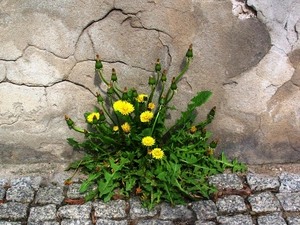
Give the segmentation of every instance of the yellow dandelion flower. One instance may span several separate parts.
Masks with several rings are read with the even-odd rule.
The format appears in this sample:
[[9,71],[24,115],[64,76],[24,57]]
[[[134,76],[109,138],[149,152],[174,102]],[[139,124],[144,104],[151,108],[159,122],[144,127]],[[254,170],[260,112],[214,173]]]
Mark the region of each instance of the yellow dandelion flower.
[[148,109],[153,110],[155,108],[155,104],[151,102],[151,103],[148,104]]
[[154,148],[151,152],[153,158],[158,159],[162,159],[164,155],[164,153],[161,148]]
[[115,102],[114,101],[113,108],[115,111],[119,111],[119,108],[120,110],[122,103],[123,105],[123,101],[121,100],[119,100]]
[[89,114],[86,119],[87,119],[88,122],[91,123],[93,122],[95,116],[98,121],[100,117],[100,114],[98,112],[94,112],[90,114]]
[[143,103],[145,100],[145,98],[148,98],[148,95],[144,94],[140,94],[140,96],[139,94],[137,98],[136,98],[138,102]]
[[113,129],[114,132],[116,132],[120,129],[119,128],[118,126],[114,126]]
[[134,111],[134,106],[130,103],[126,101],[119,100],[117,101],[113,104],[113,107],[115,111],[119,111],[122,115],[128,115],[132,112]]
[[190,129],[191,134],[192,133],[195,133],[197,131],[197,127],[196,126],[192,126]]
[[142,139],[142,144],[145,146],[149,146],[147,147],[152,146],[155,144],[155,139],[150,136],[147,136]]
[[153,113],[150,111],[146,111],[142,113],[141,112],[140,118],[141,122],[149,122],[153,117]]
[[131,128],[129,124],[126,122],[122,125],[121,126],[122,130],[126,133],[129,133]]

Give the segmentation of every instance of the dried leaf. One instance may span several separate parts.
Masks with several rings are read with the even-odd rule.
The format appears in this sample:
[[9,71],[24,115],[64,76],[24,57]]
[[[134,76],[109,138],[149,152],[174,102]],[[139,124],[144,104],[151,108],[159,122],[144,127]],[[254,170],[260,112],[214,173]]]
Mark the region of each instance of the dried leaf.
[[85,199],[84,198],[76,199],[72,199],[66,198],[64,201],[69,204],[72,205],[81,205],[85,203]]
[[70,185],[74,182],[72,180],[68,179],[66,180],[65,180],[64,184],[66,185]]

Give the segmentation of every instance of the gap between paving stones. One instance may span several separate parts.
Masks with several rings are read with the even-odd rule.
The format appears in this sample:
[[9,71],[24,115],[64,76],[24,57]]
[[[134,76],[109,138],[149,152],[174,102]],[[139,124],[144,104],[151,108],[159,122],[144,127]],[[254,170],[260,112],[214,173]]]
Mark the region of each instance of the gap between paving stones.
[[105,224],[112,225],[126,225],[171,224],[186,225],[190,224],[203,225],[233,225],[237,224],[248,225],[300,225],[300,174],[283,173],[279,176],[269,176],[252,173],[245,174],[220,174],[209,178],[209,182],[221,191],[209,200],[201,200],[189,203],[185,206],[181,205],[173,207],[166,203],[162,203],[150,211],[144,209],[136,196],[128,200],[118,199],[105,203],[99,200],[80,204],[84,195],[78,192],[80,185],[80,179],[68,186],[64,185],[65,176],[49,181],[39,176],[25,177],[9,179],[0,177],[0,225],[70,225],[74,224],[93,225]]

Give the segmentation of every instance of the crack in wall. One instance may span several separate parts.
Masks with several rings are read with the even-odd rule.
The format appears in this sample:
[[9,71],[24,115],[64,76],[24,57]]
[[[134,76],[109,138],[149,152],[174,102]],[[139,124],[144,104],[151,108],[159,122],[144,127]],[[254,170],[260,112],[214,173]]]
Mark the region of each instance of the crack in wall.
[[[75,52],[77,47],[77,46],[81,36],[83,35],[85,31],[93,25],[93,24],[101,21],[108,17],[111,12],[115,11],[115,10],[123,12],[120,10],[116,9],[113,7],[112,9],[107,12],[104,16],[96,20],[93,20],[86,24],[86,26],[84,26],[84,27],[81,31],[81,32],[78,36],[77,40],[75,44]],[[92,40],[90,36],[89,36],[91,40],[92,43]]]

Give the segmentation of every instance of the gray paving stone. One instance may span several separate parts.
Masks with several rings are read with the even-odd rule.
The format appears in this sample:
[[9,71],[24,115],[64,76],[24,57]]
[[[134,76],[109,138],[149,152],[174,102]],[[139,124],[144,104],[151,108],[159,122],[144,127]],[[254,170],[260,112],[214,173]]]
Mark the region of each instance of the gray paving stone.
[[149,217],[154,217],[158,212],[157,208],[158,206],[153,208],[153,209],[149,211],[147,208],[142,208],[142,205],[139,199],[137,198],[132,198],[129,200],[130,204],[130,217],[131,219],[135,219]]
[[106,203],[105,203],[102,201],[96,201],[92,203],[95,210],[95,217],[110,219],[114,218],[115,219],[121,219],[126,217],[127,216],[126,211],[126,202],[123,200],[119,200],[121,199],[117,200],[113,200]]
[[[54,172],[52,175],[52,176],[49,181],[50,183],[55,185],[58,186],[63,186],[66,184],[64,184],[67,179],[69,179],[70,174],[63,172]],[[78,179],[73,177],[72,181],[74,182],[78,182],[80,180]]]
[[40,222],[28,222],[27,225],[58,225],[61,223],[54,221],[44,221]]
[[218,189],[223,189],[228,188],[230,189],[241,190],[243,187],[242,181],[240,179],[236,174],[218,174],[212,176],[208,179],[210,184],[212,184]]
[[82,219],[89,219],[92,207],[91,202],[89,202],[83,205],[67,205],[63,206],[58,209],[57,214],[60,218],[65,219],[81,220]]
[[42,181],[42,177],[40,176],[32,177],[34,176],[29,176],[27,177],[15,178],[11,180],[11,184],[9,185],[14,186],[21,184],[26,183],[31,186],[34,190],[37,190],[39,188]]
[[85,197],[86,192],[82,193],[79,192],[79,190],[81,186],[81,184],[79,183],[73,183],[70,185],[69,186],[67,193],[67,197],[72,199],[81,198]]
[[280,184],[279,179],[278,177],[271,177],[259,174],[253,174],[251,173],[246,176],[247,182],[252,190],[255,191],[261,191],[269,189],[275,189],[279,188]]
[[300,216],[290,216],[292,217],[287,217],[287,219],[288,225],[299,225],[300,223]]
[[64,200],[63,187],[59,186],[46,186],[48,187],[41,188],[38,190],[37,195],[35,201],[36,204],[53,204],[60,205],[63,201]]
[[280,175],[280,180],[281,184],[279,190],[279,192],[296,192],[300,191],[300,175],[298,174],[290,174],[284,173]]
[[164,221],[153,219],[155,220],[144,220],[140,221],[135,225],[173,225],[173,222],[171,221]]
[[175,205],[177,206],[173,207],[168,203],[162,203],[161,206],[161,210],[160,214],[159,219],[164,220],[173,220],[180,219],[184,221],[188,220],[193,219],[193,212],[186,207],[188,206],[179,205]]
[[8,179],[4,178],[0,178],[0,187],[4,187],[4,186],[8,185]]
[[96,225],[126,225],[129,223],[125,220],[117,221],[113,220],[103,219],[98,219],[96,223]]
[[5,196],[6,190],[5,188],[1,187],[0,188],[0,200],[3,200]]
[[261,192],[263,193],[253,195],[248,197],[248,200],[251,206],[252,211],[256,213],[267,212],[271,212],[280,211],[280,204],[277,198],[270,192]]
[[217,208],[219,213],[239,213],[247,211],[247,208],[243,198],[241,196],[235,195],[231,195],[223,198],[219,198],[217,202],[216,203]]
[[217,222],[221,225],[254,225],[254,224],[250,215],[237,215],[233,216],[223,216],[217,217]]
[[21,220],[24,219],[27,217],[27,210],[29,206],[29,204],[25,203],[13,202],[10,202],[6,203],[0,204],[0,219]]
[[211,221],[207,222],[200,221],[196,221],[195,224],[196,225],[216,225],[216,223]]
[[284,219],[282,218],[281,213],[273,213],[263,216],[259,216],[257,219],[257,221],[258,225],[287,225]]
[[34,199],[34,190],[31,186],[31,185],[25,182],[22,183],[20,182],[16,184],[7,189],[6,194],[6,198],[8,201],[12,201],[25,203],[29,203],[33,201]]
[[89,219],[76,219],[78,220],[70,219],[64,219],[63,221],[62,219],[61,225],[93,225],[91,220]]
[[10,222],[4,221],[0,221],[0,225],[22,225],[22,223],[20,222]]
[[10,222],[4,221],[0,221],[0,225],[22,225],[21,222]]
[[34,207],[30,208],[30,212],[28,221],[31,222],[38,222],[54,220],[56,219],[56,206],[55,204],[51,204],[49,205]]
[[214,202],[210,200],[204,200],[202,201],[193,202],[192,204],[192,208],[196,214],[197,218],[197,220],[201,220],[202,221],[216,218],[217,216],[217,210],[216,206]]
[[285,211],[300,212],[300,192],[298,193],[282,193],[276,194],[276,196],[280,202],[281,205]]

